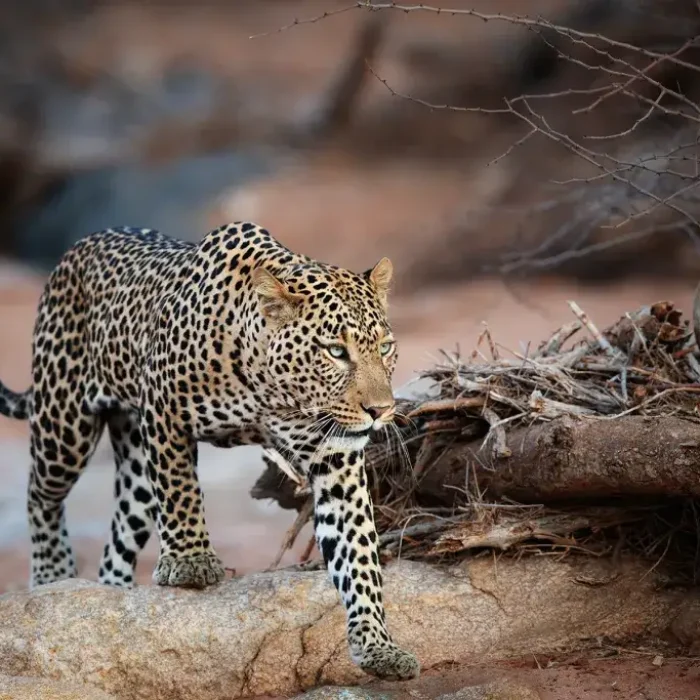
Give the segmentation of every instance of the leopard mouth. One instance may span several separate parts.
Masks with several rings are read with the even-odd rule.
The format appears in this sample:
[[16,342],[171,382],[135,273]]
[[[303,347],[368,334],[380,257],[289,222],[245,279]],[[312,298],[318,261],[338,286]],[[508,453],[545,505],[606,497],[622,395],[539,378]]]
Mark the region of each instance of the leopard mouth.
[[356,429],[344,428],[344,432],[346,436],[353,437],[364,437],[369,435],[373,430],[373,426],[369,426],[371,427],[360,429]]
[[359,427],[342,423],[337,417],[333,417],[332,421],[333,425],[331,432],[334,430],[337,437],[358,438],[369,436],[373,431],[373,424],[365,427]]

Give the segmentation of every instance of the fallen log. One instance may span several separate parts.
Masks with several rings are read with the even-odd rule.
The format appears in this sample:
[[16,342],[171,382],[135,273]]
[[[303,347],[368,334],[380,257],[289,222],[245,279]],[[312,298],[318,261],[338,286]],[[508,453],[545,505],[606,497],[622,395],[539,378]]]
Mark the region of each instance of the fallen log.
[[[426,466],[411,488],[416,501],[426,506],[452,506],[466,503],[475,487],[487,498],[508,498],[524,503],[555,503],[564,501],[640,497],[658,498],[700,497],[700,423],[675,417],[627,416],[612,419],[566,416],[550,421],[514,429],[505,436],[506,457],[495,456],[481,438],[464,443],[457,442],[432,448],[437,458]],[[294,496],[295,483],[281,477],[275,465],[270,464],[250,493],[256,499],[274,499],[282,508],[299,510],[307,499]],[[399,480],[405,481],[413,477],[397,472],[396,466],[382,478],[378,492],[384,492]]]
[[443,502],[454,499],[466,485],[470,475],[478,480],[479,489],[496,498],[506,497],[525,503],[541,502],[548,503],[570,500],[607,499],[619,497],[700,497],[700,424],[674,417],[627,416],[614,419],[562,417],[552,421],[515,429],[507,435],[507,445],[512,455],[508,457],[491,458],[487,449],[482,448],[482,441],[453,445],[427,469],[417,488],[421,498]]

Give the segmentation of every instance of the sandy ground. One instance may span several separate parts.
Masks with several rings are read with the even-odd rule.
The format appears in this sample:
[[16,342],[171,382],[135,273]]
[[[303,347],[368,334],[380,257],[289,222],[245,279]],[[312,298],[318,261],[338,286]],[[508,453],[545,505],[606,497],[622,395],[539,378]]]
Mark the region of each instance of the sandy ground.
[[434,698],[443,693],[453,692],[463,687],[507,678],[529,685],[540,693],[542,700],[697,700],[700,696],[700,666],[698,662],[679,659],[659,659],[654,652],[632,650],[605,656],[594,653],[553,659],[532,658],[486,666],[457,665],[427,671],[418,680],[406,685],[379,683],[369,685],[398,691],[407,699]]

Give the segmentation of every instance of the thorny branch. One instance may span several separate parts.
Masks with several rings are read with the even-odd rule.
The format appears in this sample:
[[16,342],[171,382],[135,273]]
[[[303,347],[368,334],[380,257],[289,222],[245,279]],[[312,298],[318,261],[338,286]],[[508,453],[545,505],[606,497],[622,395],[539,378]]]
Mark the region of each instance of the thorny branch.
[[[353,4],[303,20],[296,19],[278,32],[353,10],[384,14],[434,14],[483,23],[506,23],[524,31],[522,42],[534,42],[554,52],[564,84],[555,90],[550,83],[520,94],[505,95],[494,105],[438,103],[390,84],[378,66],[366,61],[367,71],[393,96],[433,110],[490,115],[515,119],[524,128],[502,152],[491,159],[488,165],[522,154],[523,159],[546,143],[573,156],[572,176],[547,182],[557,191],[547,196],[559,206],[549,208],[549,214],[566,220],[554,227],[535,248],[503,262],[502,273],[518,269],[551,267],[571,259],[640,241],[650,236],[678,233],[695,241],[700,231],[700,162],[698,150],[700,116],[700,7],[679,4],[679,16],[674,22],[667,4],[660,8],[651,0],[641,9],[634,3],[619,2],[617,21],[596,30],[545,17],[478,11],[470,8],[358,0]],[[639,32],[620,33],[619,27],[625,25],[624,13],[646,12],[655,9],[665,18],[659,26]],[[553,227],[545,221],[540,228],[545,231]]]

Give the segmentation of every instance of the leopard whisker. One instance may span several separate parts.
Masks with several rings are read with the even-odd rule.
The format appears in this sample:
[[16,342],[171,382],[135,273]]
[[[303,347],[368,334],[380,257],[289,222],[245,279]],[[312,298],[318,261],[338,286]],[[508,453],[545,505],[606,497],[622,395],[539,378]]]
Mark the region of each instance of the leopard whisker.
[[391,428],[393,433],[397,440],[399,447],[399,454],[402,467],[411,474],[412,472],[410,454],[399,428],[393,423],[388,424]]

